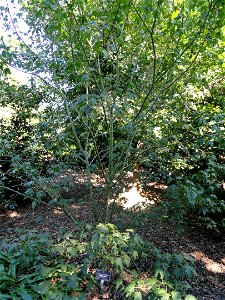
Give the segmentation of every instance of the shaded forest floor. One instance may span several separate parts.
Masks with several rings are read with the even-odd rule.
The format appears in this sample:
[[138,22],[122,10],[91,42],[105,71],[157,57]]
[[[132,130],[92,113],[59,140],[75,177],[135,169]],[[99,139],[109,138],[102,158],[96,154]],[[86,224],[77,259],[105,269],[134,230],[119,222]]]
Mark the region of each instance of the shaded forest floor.
[[[225,300],[225,236],[220,236],[190,225],[188,229],[181,233],[177,233],[174,228],[158,220],[153,220],[150,213],[149,218],[145,215],[144,224],[141,222],[135,224],[135,230],[142,235],[144,239],[150,241],[163,252],[175,252],[194,257],[196,261],[196,268],[198,275],[191,284],[193,288],[190,292],[200,300]],[[5,237],[12,238],[15,236],[17,229],[21,229],[36,230],[41,233],[48,232],[55,236],[61,228],[70,231],[74,229],[72,225],[65,214],[56,209],[43,206],[39,206],[37,209],[25,208],[16,210],[0,212],[0,241]],[[159,184],[149,184],[142,192],[143,199],[153,205],[157,202],[163,201],[164,186]],[[78,220],[93,222],[92,215],[87,206],[74,203],[69,207]],[[66,196],[75,199],[84,198],[87,191],[83,182],[76,179],[74,188],[69,191],[65,192]],[[128,214],[127,222],[129,223],[129,218],[135,219],[137,212],[133,211]],[[126,214],[126,210],[120,209],[116,218],[124,217]],[[101,185],[100,181],[96,183],[96,188]],[[99,200],[101,197],[101,193],[97,193]],[[104,299],[98,297],[94,299]]]

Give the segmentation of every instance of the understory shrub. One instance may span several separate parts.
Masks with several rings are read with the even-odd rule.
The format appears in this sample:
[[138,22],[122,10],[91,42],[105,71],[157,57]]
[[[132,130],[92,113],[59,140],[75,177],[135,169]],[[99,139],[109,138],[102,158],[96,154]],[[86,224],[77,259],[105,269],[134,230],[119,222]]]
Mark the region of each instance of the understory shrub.
[[167,206],[169,206],[170,212],[169,216],[173,215],[173,220],[175,220],[177,215],[177,221],[184,224],[186,222],[195,219],[197,220],[198,224],[203,226],[210,230],[214,230],[218,232],[222,232],[225,228],[225,220],[224,216],[225,212],[225,200],[215,193],[219,190],[220,186],[213,186],[211,182],[210,182],[208,187],[204,186],[202,182],[192,181],[187,179],[183,179],[172,185],[167,189],[167,195],[172,201],[167,203]]
[[[112,299],[116,299],[116,294],[125,299],[196,299],[190,295],[186,295],[186,291],[190,286],[186,283],[195,273],[192,260],[189,260],[178,254],[161,253],[158,249],[143,241],[141,237],[130,230],[123,232],[118,231],[114,225],[110,224],[104,225],[100,223],[94,231],[92,225],[87,224],[79,230],[79,234],[66,233],[62,234],[53,241],[48,234],[39,234],[34,231],[26,232],[12,240],[6,239],[1,242],[0,249],[0,296],[1,300],[10,299],[36,300],[41,299],[60,299],[64,300],[75,299],[89,299],[87,295],[96,295],[106,291]],[[111,281],[101,286],[95,276],[97,268],[111,273]]]
[[163,209],[171,212],[168,216],[169,220],[182,225],[185,221],[190,221],[190,216],[194,216],[195,221],[209,229],[220,231],[224,231],[225,199],[225,192],[224,185],[225,171],[224,164],[225,160],[224,125],[224,99],[220,100],[221,107],[217,106],[213,106],[205,100],[198,99],[197,102],[190,99],[188,103],[188,110],[183,106],[179,106],[174,98],[174,104],[180,112],[175,117],[174,112],[169,106],[167,111],[163,106],[161,113],[165,111],[164,117],[160,122],[158,127],[159,145],[157,148],[158,158],[161,163],[161,169],[164,168],[167,172],[167,177],[165,183],[169,186],[167,190],[167,195],[170,199]]

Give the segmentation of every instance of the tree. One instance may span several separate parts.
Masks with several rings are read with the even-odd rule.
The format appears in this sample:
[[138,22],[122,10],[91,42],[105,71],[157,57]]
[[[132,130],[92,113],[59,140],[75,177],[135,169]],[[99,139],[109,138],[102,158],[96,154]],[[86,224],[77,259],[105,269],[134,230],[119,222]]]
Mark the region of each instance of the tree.
[[[208,54],[213,55],[218,53],[215,47],[222,35],[223,1],[137,1],[120,0],[110,1],[52,1],[29,0],[20,2],[20,11],[14,15],[9,7],[2,7],[2,14],[17,40],[16,47],[9,41],[3,41],[2,54],[9,64],[17,68],[22,68],[32,75],[37,84],[45,86],[51,92],[46,105],[55,109],[53,118],[63,120],[49,125],[64,138],[67,145],[73,145],[73,154],[76,160],[80,160],[85,167],[88,178],[88,184],[91,198],[92,188],[91,175],[93,158],[105,179],[105,221],[110,221],[113,210],[110,211],[110,199],[117,183],[134,164],[140,150],[136,148],[138,141],[149,138],[149,129],[146,125],[158,109],[186,84],[197,67],[203,63]],[[19,17],[25,21],[29,29],[25,34],[18,29]],[[144,152],[152,146],[147,142],[147,147],[140,151]],[[103,161],[107,159],[107,169]]]

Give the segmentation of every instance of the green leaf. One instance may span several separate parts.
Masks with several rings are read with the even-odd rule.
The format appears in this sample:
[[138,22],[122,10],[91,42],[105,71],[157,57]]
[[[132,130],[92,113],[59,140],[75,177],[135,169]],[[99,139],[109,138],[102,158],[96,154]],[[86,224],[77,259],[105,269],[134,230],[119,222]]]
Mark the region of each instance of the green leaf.
[[84,265],[80,268],[82,269],[80,270],[83,275],[86,276],[88,272],[88,268],[86,264],[82,264]]
[[133,294],[135,287],[135,282],[134,281],[130,283],[125,290],[125,292],[127,296],[131,296]]
[[8,281],[13,283],[14,281],[15,280],[10,277],[5,275],[0,275],[0,282]]
[[65,251],[63,246],[61,245],[57,245],[54,247],[54,251],[60,254],[61,256],[64,252]]
[[17,288],[16,291],[16,293],[20,296],[22,300],[33,300],[33,297],[29,294],[28,294],[26,290],[22,288]]
[[185,300],[196,300],[198,299],[194,296],[189,294],[189,296],[188,294],[185,298]]
[[179,10],[177,10],[173,12],[171,16],[171,18],[172,20],[176,18],[179,14]]
[[123,258],[124,264],[128,267],[129,267],[131,260],[129,256],[128,255],[124,255]]
[[8,274],[14,278],[15,280],[16,276],[16,265],[17,264],[13,263],[9,266],[9,269]]
[[36,285],[32,285],[33,290],[43,295],[45,295],[47,292],[49,288],[50,284],[50,282],[48,281],[43,281]]
[[0,272],[1,274],[4,270],[5,269],[3,264],[0,264]]
[[0,293],[0,299],[3,300],[8,299],[12,299],[11,296],[3,294]]
[[91,107],[87,104],[83,106],[82,109],[86,114],[89,114],[91,111]]
[[161,300],[169,300],[170,298],[170,294],[165,292],[162,297]]
[[174,275],[177,279],[178,278],[181,277],[182,273],[182,270],[178,268],[176,268],[172,271]]
[[191,265],[187,264],[185,266],[185,271],[187,275],[188,278],[191,278],[193,275],[195,270],[194,269]]
[[141,288],[145,285],[145,280],[141,279],[137,281],[137,285]]
[[142,300],[142,295],[140,291],[136,291],[133,295],[133,299],[136,300]]
[[141,236],[137,234],[134,236],[134,241],[138,244],[142,244],[143,242],[143,240]]
[[122,271],[124,269],[123,262],[122,258],[120,257],[118,257],[117,259],[116,257],[115,264],[119,270],[120,269]]
[[43,266],[45,265],[40,265],[39,268],[40,275],[43,277],[48,277],[53,270],[54,272],[54,269],[49,267]]
[[102,50],[104,55],[105,59],[108,59],[108,52],[104,49]]
[[138,253],[135,249],[132,253],[132,254],[135,260],[138,256]]
[[20,278],[16,280],[19,282],[23,282],[25,281],[30,284],[37,282],[40,280],[39,276],[37,276],[37,273],[33,273],[25,275],[18,277]]
[[79,284],[78,277],[74,274],[70,276],[69,277],[67,280],[67,287],[71,288],[75,290],[77,290],[79,288]]
[[158,268],[155,273],[155,276],[158,277],[159,276],[162,281],[165,277],[165,270],[161,269],[163,268]]
[[38,203],[37,201],[33,201],[32,204],[32,208],[33,210],[37,207]]
[[99,239],[99,235],[96,231],[92,237],[92,241],[97,242]]
[[78,252],[77,250],[74,246],[72,247],[73,246],[69,247],[68,246],[67,253],[71,255],[69,256],[75,257],[76,257],[76,256]]
[[174,291],[170,294],[172,295],[172,299],[174,300],[178,300],[182,299],[181,294],[179,292],[175,291]]
[[116,288],[117,289],[121,286],[123,285],[123,280],[120,278],[119,277],[116,281],[116,286],[115,284]]
[[137,278],[138,276],[138,272],[134,269],[130,271],[130,273],[132,277],[133,278]]

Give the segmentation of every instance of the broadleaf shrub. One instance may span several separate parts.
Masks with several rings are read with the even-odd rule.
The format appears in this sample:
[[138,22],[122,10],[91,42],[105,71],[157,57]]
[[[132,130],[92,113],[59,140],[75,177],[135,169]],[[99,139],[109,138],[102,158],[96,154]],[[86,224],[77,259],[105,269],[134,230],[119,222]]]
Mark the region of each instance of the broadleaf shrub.
[[[86,299],[87,294],[98,294],[102,292],[95,277],[96,270],[100,268],[111,273],[111,282],[105,288],[113,298],[115,293],[119,293],[125,299],[144,299],[147,295],[149,299],[176,299],[174,295],[179,295],[180,299],[184,299],[189,285],[182,283],[195,275],[192,261],[187,261],[183,256],[176,254],[163,254],[157,249],[145,242],[131,230],[121,232],[112,224],[99,224],[90,238],[92,226],[84,226],[82,236],[66,233],[60,236],[57,243],[52,240],[48,234],[39,234],[34,231],[27,232],[12,240],[3,240],[0,246],[0,292],[1,299]],[[137,269],[137,264],[142,267]]]

